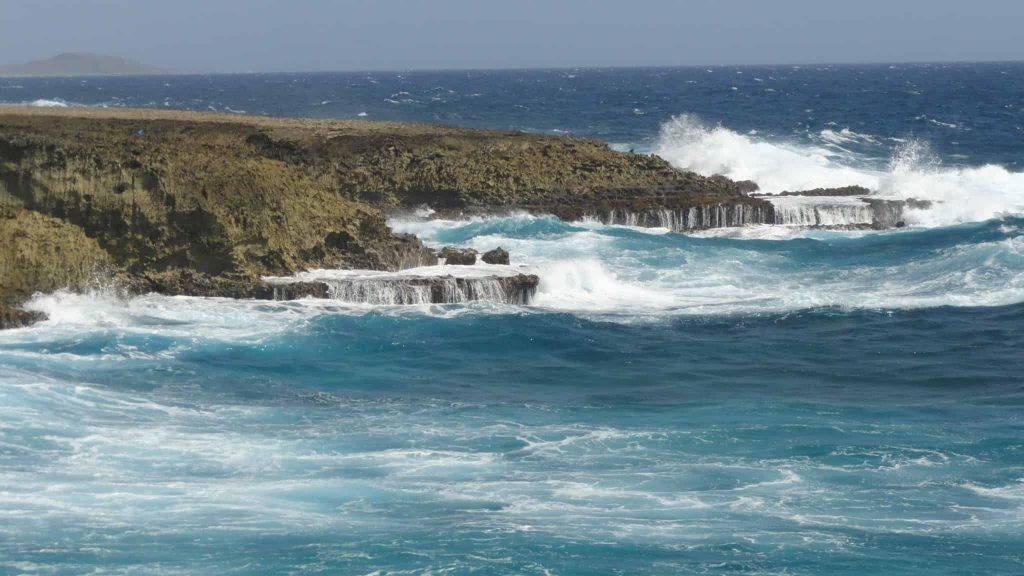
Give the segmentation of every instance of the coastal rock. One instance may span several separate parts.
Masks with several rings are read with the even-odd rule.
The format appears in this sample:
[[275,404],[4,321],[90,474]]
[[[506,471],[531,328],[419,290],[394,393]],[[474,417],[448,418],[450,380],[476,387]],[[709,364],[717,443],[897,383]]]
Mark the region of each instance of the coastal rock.
[[762,189],[755,180],[735,180],[733,183],[735,184],[736,190],[744,194],[753,194]]
[[478,251],[468,248],[460,248],[445,246],[439,253],[440,258],[444,259],[445,265],[473,265],[476,263]]
[[914,199],[900,200],[891,200],[872,198],[862,198],[871,208],[873,215],[871,225],[875,229],[901,228],[906,226],[904,213],[906,209],[926,209],[932,206],[932,202]]
[[439,261],[437,254],[431,249],[425,246],[419,238],[412,234],[393,234],[392,249],[394,253],[394,257],[382,259],[387,263],[390,270],[401,270],[420,267],[437,265]]
[[330,287],[327,283],[315,281],[310,282],[298,281],[300,282],[277,283],[269,284],[273,292],[272,298],[275,300],[296,300],[306,298],[326,299],[330,297]]
[[483,301],[524,305],[529,304],[535,294],[540,279],[536,275],[518,274],[511,276],[458,277],[449,275],[424,277],[404,276],[355,276],[351,278],[333,278],[311,281],[293,281],[279,277],[267,283],[274,300],[292,300],[304,297],[325,298],[353,304],[394,305],[449,304]]
[[684,231],[772,222],[772,203],[762,198],[750,197],[737,190],[733,182],[720,178],[703,179],[701,186],[720,186],[700,192],[700,187],[681,182],[650,186],[611,188],[590,193],[587,198],[575,202],[572,197],[556,197],[553,204],[526,207],[534,212],[546,212],[570,221],[593,219],[604,223],[650,227],[663,227],[678,231]]
[[35,323],[47,319],[46,315],[40,312],[34,311],[28,311],[16,308],[7,307],[0,305],[0,329],[9,329],[25,327]]
[[[616,152],[600,141],[553,136],[426,125],[228,116],[172,111],[79,108],[51,109],[0,107],[0,214],[7,229],[30,235],[4,238],[0,303],[20,303],[35,291],[78,286],[94,277],[98,267],[132,292],[259,298],[274,296],[260,278],[320,268],[396,270],[436,264],[438,257],[413,236],[392,234],[381,209],[426,207],[442,211],[526,210],[575,220],[592,214],[658,214],[673,210],[675,220],[697,228],[747,223],[752,210],[771,210],[769,202],[746,195],[749,185],[677,170],[660,157]],[[449,264],[469,263],[469,254],[446,255]]]
[[745,203],[685,205],[673,208],[613,208],[584,215],[581,219],[591,219],[607,224],[646,227],[659,227],[678,232],[683,232],[713,228],[746,226],[757,224],[773,223],[775,219],[774,206],[769,202],[762,202],[755,204]]
[[836,197],[843,196],[866,196],[871,194],[871,190],[862,186],[852,185],[851,186],[828,188],[818,188],[810,190],[800,191],[787,191],[776,194],[776,196],[832,196]]
[[108,262],[108,256],[95,241],[87,236],[81,228],[62,220],[26,210],[9,200],[5,203],[0,194],[0,304],[18,304],[37,292],[48,292],[61,288],[83,289]]
[[484,253],[481,258],[483,262],[494,265],[509,265],[510,262],[509,253],[500,247],[498,247],[493,250]]

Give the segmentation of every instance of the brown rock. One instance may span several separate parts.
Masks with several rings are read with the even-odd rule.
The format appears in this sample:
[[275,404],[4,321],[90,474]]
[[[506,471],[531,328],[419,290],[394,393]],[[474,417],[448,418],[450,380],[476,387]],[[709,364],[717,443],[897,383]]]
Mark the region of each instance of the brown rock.
[[477,251],[472,249],[465,249],[447,246],[440,251],[439,256],[444,259],[446,265],[475,265],[477,258]]
[[481,258],[485,263],[497,265],[508,265],[510,262],[509,253],[498,246],[496,249],[484,253]]

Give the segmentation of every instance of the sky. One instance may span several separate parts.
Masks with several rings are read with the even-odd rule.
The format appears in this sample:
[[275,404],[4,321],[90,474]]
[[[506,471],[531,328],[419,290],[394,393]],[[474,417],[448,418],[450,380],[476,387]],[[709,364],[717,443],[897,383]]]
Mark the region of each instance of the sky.
[[62,52],[92,52],[132,58],[150,65],[186,71],[213,72],[639,66],[941,61],[1024,60],[1021,26],[1024,21],[1023,0],[613,0],[0,0],[0,65],[50,57]]

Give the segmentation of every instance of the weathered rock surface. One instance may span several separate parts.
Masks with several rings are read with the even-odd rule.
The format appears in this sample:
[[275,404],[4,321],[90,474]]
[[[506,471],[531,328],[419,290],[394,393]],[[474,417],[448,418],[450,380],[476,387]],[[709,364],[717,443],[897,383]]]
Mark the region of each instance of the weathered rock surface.
[[446,265],[475,265],[478,253],[476,250],[467,248],[459,248],[450,246],[446,246],[437,254],[443,259]]
[[914,199],[902,200],[889,200],[873,198],[862,198],[871,208],[873,213],[872,228],[877,229],[900,228],[905,226],[904,215],[905,209],[926,209],[932,206],[931,201]]
[[61,220],[12,206],[0,206],[0,329],[24,326],[44,318],[42,314],[20,310],[16,307],[36,292],[47,292],[62,288],[84,289],[96,275],[105,271],[109,266],[109,258],[94,240],[86,236],[81,229]]
[[509,265],[510,261],[509,253],[500,247],[498,247],[493,250],[484,253],[481,258],[483,262],[494,265]]
[[870,190],[862,186],[854,185],[850,186],[831,188],[818,188],[810,190],[800,191],[787,191],[779,193],[775,196],[866,196],[871,194]]
[[40,312],[32,311],[27,311],[16,308],[8,307],[0,305],[0,329],[8,329],[26,327],[36,322],[41,321],[46,319],[46,315]]

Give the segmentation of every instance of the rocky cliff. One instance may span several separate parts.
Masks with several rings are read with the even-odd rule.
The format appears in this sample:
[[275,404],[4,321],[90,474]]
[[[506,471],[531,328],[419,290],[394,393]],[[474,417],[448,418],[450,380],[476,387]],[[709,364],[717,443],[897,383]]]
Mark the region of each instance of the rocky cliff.
[[686,211],[695,227],[722,225],[715,220],[771,207],[766,201],[748,197],[731,181],[676,171],[658,157],[619,153],[596,141],[515,133],[408,124],[280,119],[141,110],[0,108],[0,301],[13,302],[37,290],[82,286],[99,271],[117,277],[132,290],[194,295],[266,296],[260,276],[289,274],[308,268],[362,268],[394,270],[432,262],[433,256],[414,238],[393,235],[381,210],[425,206],[455,212],[521,208],[573,218],[594,214]]

